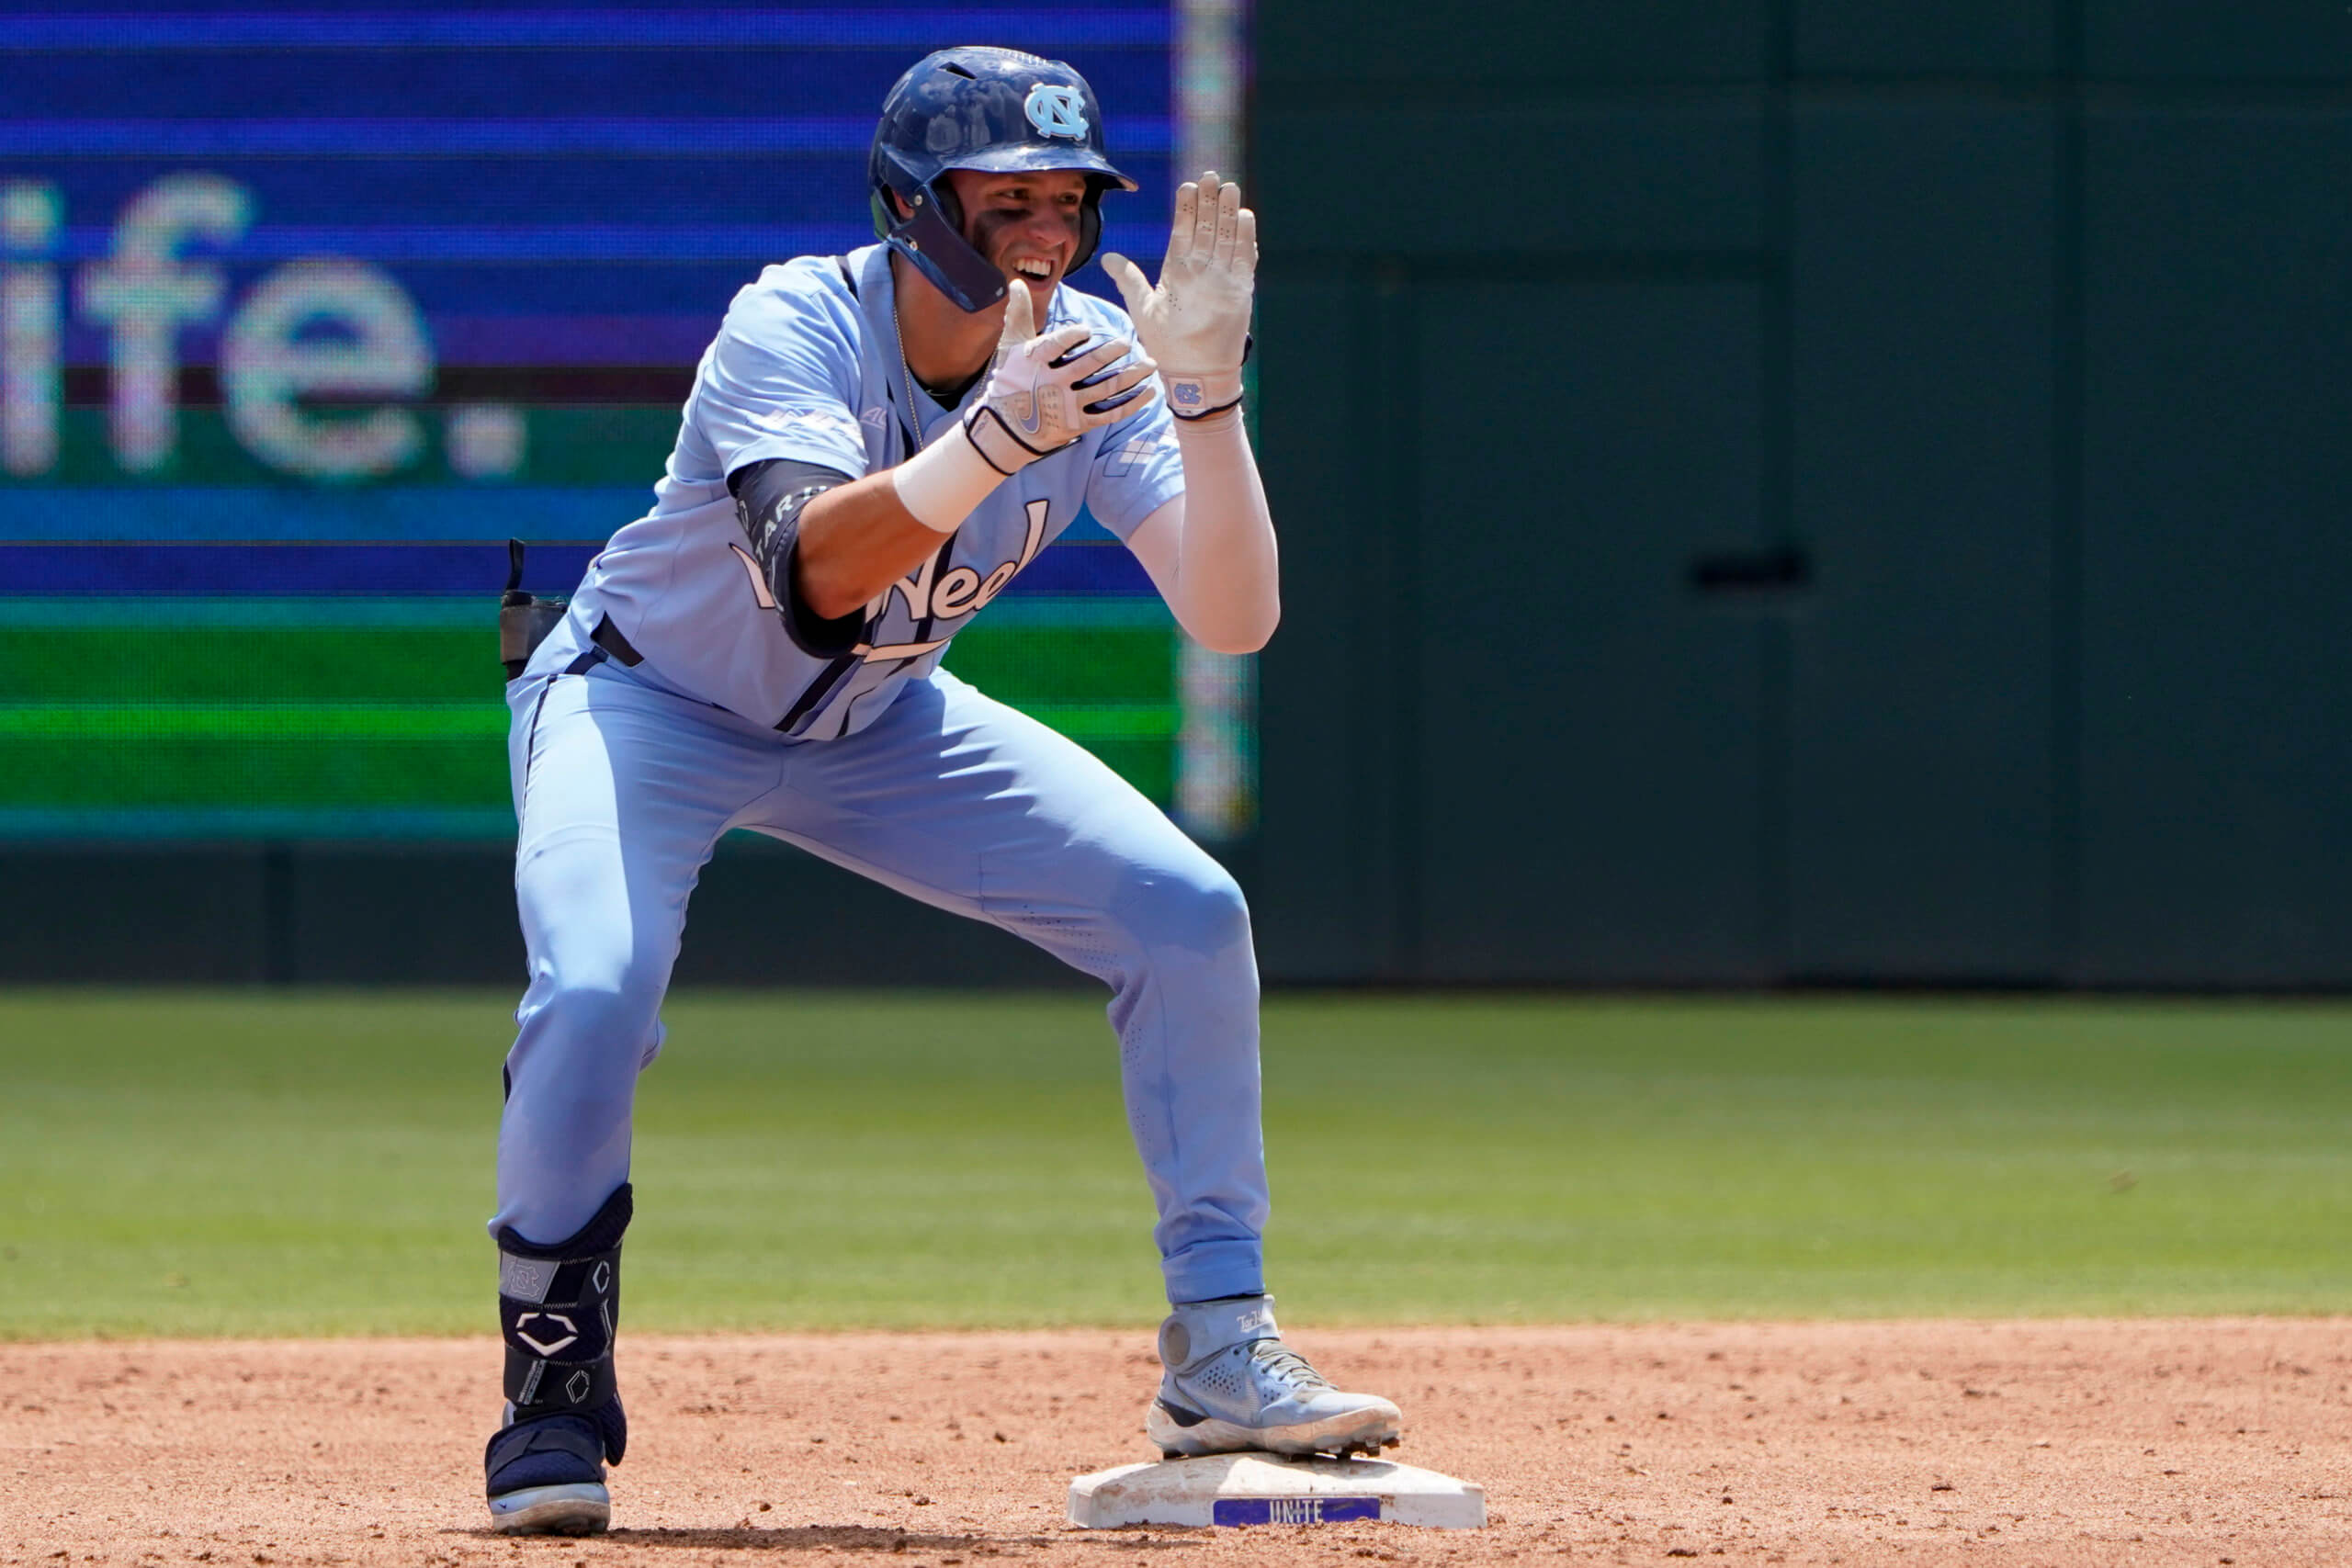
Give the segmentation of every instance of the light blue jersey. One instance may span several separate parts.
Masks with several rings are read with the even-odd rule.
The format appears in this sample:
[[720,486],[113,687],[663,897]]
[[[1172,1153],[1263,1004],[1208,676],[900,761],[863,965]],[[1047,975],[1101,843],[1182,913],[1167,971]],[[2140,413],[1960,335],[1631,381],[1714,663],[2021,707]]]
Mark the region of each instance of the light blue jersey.
[[[703,359],[651,513],[620,529],[591,565],[567,626],[543,646],[533,669],[557,670],[586,646],[599,618],[607,617],[663,683],[793,739],[836,739],[872,725],[909,680],[935,669],[949,641],[1084,510],[1122,540],[1184,487],[1170,417],[1160,401],[1026,468],[997,488],[933,557],[869,605],[858,647],[836,660],[808,654],[788,635],[741,525],[726,477],[749,464],[772,457],[816,465],[855,478],[902,463],[914,450],[910,397],[927,444],[950,430],[960,412],[939,406],[905,373],[897,333],[888,250],[876,244],[841,257],[806,257],[771,267],[736,297]],[[1075,321],[1105,336],[1134,339],[1131,321],[1117,306],[1063,287],[1056,291],[1042,332]]]

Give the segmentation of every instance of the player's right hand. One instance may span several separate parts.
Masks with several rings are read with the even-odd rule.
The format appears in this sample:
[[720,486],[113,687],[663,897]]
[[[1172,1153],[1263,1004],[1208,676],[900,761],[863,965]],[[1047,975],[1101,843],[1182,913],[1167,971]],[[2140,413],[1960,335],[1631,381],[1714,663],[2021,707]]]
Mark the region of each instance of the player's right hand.
[[1031,289],[1016,279],[1007,292],[1002,332],[987,384],[966,417],[965,428],[974,446],[989,464],[1006,476],[1078,440],[1090,430],[1125,419],[1157,394],[1154,361],[1139,354],[1114,371],[1133,345],[1117,337],[1085,348],[1090,329],[1073,322],[1040,335],[1035,333]]

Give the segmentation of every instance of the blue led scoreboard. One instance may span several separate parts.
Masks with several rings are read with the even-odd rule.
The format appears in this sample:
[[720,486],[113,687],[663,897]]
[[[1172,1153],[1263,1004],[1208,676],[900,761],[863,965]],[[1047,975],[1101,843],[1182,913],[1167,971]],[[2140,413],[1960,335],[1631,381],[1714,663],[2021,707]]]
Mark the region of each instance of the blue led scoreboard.
[[[1150,261],[1163,247],[1178,134],[1169,5],[846,8],[168,6],[0,16],[0,838],[496,838],[510,834],[494,619],[508,536],[533,541],[526,587],[566,592],[597,544],[648,506],[697,361],[732,294],[767,262],[870,243],[864,157],[881,95],[912,59],[951,42],[1004,43],[1070,60],[1099,89],[1114,154],[1143,189],[1108,204],[1105,246]],[[956,643],[950,668],[1080,739],[1163,803],[1176,798],[1187,684],[1179,637],[1131,558],[1084,520]]]

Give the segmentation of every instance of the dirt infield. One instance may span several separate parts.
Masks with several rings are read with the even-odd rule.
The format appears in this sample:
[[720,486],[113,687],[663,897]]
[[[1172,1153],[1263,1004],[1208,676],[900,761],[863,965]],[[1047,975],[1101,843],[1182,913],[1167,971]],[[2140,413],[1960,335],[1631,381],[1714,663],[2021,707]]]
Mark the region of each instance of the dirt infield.
[[1407,1409],[1406,1461],[1483,1482],[1495,1522],[1464,1534],[1360,1524],[1299,1529],[1076,1531],[1062,1521],[1071,1475],[1152,1455],[1136,1419],[1156,1371],[1146,1335],[1101,1332],[624,1339],[622,1372],[634,1426],[632,1457],[615,1473],[616,1530],[600,1540],[509,1541],[483,1530],[478,1458],[495,1401],[492,1340],[0,1345],[0,1562],[662,1565],[887,1559],[932,1568],[1000,1558],[1064,1564],[1408,1562],[1468,1565],[1515,1560],[1646,1563],[1690,1558],[1785,1563],[2309,1564],[2352,1562],[2352,1321],[2200,1321],[1903,1323],[1295,1332],[1295,1340],[1345,1382],[1391,1393]]

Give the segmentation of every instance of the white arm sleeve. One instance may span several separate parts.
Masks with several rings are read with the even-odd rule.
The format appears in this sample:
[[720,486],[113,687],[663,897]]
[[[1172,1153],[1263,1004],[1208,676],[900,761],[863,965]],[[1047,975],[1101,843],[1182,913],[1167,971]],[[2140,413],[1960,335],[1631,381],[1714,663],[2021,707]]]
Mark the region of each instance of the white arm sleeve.
[[1238,412],[1228,416],[1178,424],[1185,491],[1148,515],[1128,538],[1128,544],[1188,636],[1215,652],[1254,653],[1270,639],[1280,616],[1278,554],[1270,512],[1242,420]]

